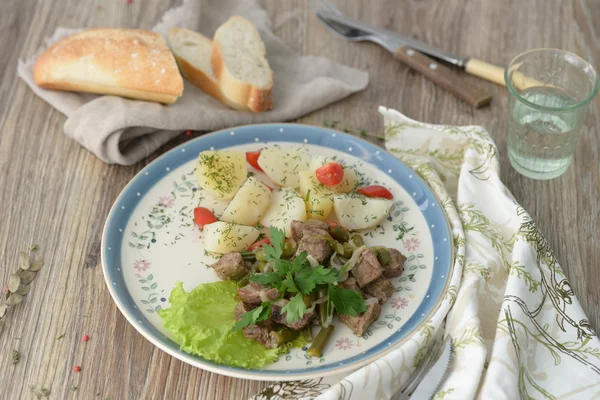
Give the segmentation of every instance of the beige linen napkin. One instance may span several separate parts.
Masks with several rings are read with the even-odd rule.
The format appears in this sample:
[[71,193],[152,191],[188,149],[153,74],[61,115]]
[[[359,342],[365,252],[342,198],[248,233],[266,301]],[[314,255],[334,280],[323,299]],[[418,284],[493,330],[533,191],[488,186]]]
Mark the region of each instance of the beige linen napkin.
[[[74,139],[105,162],[130,165],[149,155],[184,130],[210,131],[243,124],[290,120],[299,117],[365,88],[368,83],[368,76],[366,72],[344,66],[321,57],[296,55],[272,33],[270,20],[267,13],[257,0],[184,0],[182,5],[167,12],[153,30],[165,36],[169,27],[178,26],[198,31],[211,38],[217,27],[233,15],[241,15],[252,21],[259,29],[267,50],[267,56],[274,73],[274,109],[264,113],[241,112],[230,109],[186,81],[183,96],[170,106],[110,96],[100,96],[78,93],[54,91],[37,87],[33,81],[32,69],[36,56],[27,61],[19,61],[18,74],[32,89],[35,93],[68,117],[64,128],[67,135]],[[46,40],[46,46],[78,31],[58,28],[52,37]]]

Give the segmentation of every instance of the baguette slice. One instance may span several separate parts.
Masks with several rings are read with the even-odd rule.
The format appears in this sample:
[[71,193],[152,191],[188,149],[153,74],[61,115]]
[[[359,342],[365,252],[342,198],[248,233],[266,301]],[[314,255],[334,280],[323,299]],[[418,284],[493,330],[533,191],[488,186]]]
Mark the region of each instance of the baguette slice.
[[162,37],[154,32],[131,29],[114,29],[106,28],[86,30],[60,41],[50,47],[37,59],[33,70],[34,80],[38,86],[55,90],[76,91],[113,95],[171,104],[183,93],[183,81],[174,58]]
[[[184,28],[170,28],[168,34],[168,42],[174,54],[178,65],[183,76],[193,84],[208,94],[221,101],[226,102],[215,75],[210,60],[212,48],[212,41],[203,35]],[[239,109],[243,109],[246,107],[243,104],[239,105],[230,105],[234,108]]]
[[213,41],[211,57],[211,63],[220,87],[226,98],[236,104],[243,104],[249,110],[255,112],[262,112],[272,108],[272,97],[273,73],[266,58],[266,50],[259,33],[255,26],[247,20],[239,16],[233,16],[216,30]]

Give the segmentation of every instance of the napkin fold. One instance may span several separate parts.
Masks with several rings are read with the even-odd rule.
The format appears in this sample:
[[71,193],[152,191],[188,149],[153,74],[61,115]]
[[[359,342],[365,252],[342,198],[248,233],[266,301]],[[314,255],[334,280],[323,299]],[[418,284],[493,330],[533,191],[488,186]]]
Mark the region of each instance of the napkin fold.
[[[211,38],[215,30],[232,15],[240,15],[250,20],[256,25],[267,48],[267,57],[274,72],[273,109],[263,113],[240,112],[229,108],[184,80],[184,94],[173,105],[166,105],[111,96],[100,96],[89,94],[48,90],[35,85],[32,74],[33,65],[43,48],[29,61],[19,61],[18,74],[31,88],[35,93],[66,116],[65,133],[107,163],[130,165],[149,155],[184,130],[210,131],[238,125],[295,119],[365,88],[368,83],[368,73],[344,66],[322,57],[300,56],[291,51],[271,30],[271,24],[267,13],[257,0],[184,0],[182,5],[167,12],[153,30],[165,36],[170,27],[178,26],[198,31]],[[46,46],[79,31],[59,27],[52,36],[46,39]]]
[[409,119],[397,111],[380,107],[384,120],[387,150],[415,170],[437,195],[447,215],[453,232],[456,255],[454,273],[440,308],[421,330],[412,335],[401,347],[349,375],[314,379],[297,382],[279,382],[255,396],[256,400],[303,399],[336,400],[388,399],[407,383],[408,377],[427,353],[435,333],[440,329],[453,340],[453,354],[448,374],[434,399],[455,400],[482,399],[585,399],[600,398],[600,341],[594,332],[545,238],[525,210],[519,205],[500,179],[497,148],[485,129],[479,126],[451,126],[426,124]]

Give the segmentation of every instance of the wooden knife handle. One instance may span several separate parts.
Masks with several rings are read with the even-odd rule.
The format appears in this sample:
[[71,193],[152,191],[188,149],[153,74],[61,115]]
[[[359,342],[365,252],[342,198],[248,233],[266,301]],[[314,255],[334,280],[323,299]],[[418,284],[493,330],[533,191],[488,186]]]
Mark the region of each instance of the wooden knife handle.
[[492,96],[485,90],[475,86],[461,79],[457,79],[456,75],[447,67],[441,64],[437,61],[407,46],[403,46],[398,49],[394,55],[398,59],[427,77],[437,84],[451,92],[455,95],[476,108],[481,107],[490,103]]

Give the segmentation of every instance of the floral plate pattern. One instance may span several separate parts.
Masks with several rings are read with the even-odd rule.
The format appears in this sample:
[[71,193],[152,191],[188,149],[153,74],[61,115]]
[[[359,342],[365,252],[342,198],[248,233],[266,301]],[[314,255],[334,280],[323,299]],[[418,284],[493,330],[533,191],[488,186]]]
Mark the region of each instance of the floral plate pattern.
[[[390,350],[404,341],[427,320],[427,316],[436,310],[445,292],[452,266],[452,240],[446,219],[435,197],[419,177],[397,159],[372,144],[334,130],[295,124],[267,124],[240,127],[208,134],[181,145],[165,154],[143,169],[122,192],[111,210],[104,230],[102,246],[102,263],[106,281],[114,300],[130,323],[150,341],[173,356],[193,365],[218,373],[248,379],[271,380],[293,380],[336,374],[357,368]],[[220,365],[181,351],[164,328],[157,312],[168,305],[169,294],[176,281],[182,281],[186,290],[191,290],[199,284],[219,280],[209,266],[217,259],[202,248],[202,233],[192,222],[193,208],[199,206],[212,208],[218,216],[228,202],[213,199],[196,184],[194,174],[195,160],[200,151],[212,149],[256,150],[264,147],[266,143],[287,146],[304,146],[311,153],[333,157],[356,171],[362,184],[381,184],[391,189],[395,199],[387,220],[376,228],[362,233],[366,245],[383,245],[397,248],[408,257],[403,274],[392,280],[397,292],[384,306],[380,317],[362,337],[357,337],[344,324],[338,324],[321,359],[307,357],[304,349],[293,349],[274,363],[261,370],[248,370]],[[263,174],[253,171],[257,178],[269,182]]]

